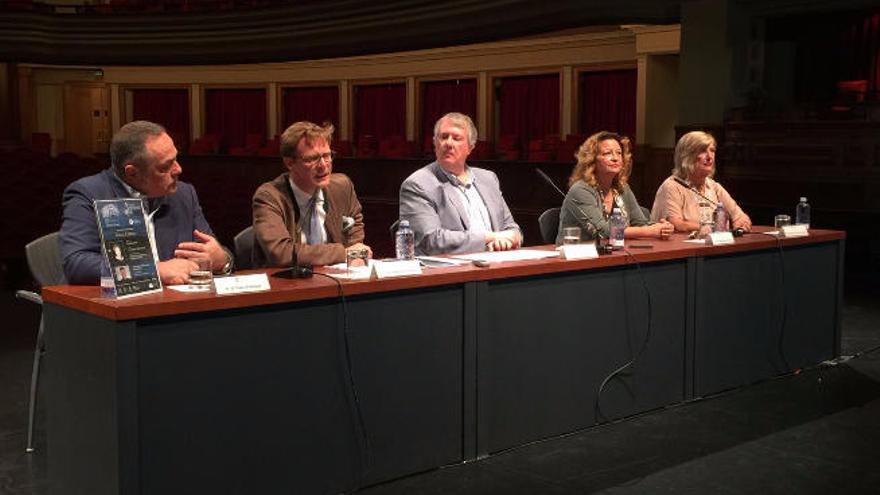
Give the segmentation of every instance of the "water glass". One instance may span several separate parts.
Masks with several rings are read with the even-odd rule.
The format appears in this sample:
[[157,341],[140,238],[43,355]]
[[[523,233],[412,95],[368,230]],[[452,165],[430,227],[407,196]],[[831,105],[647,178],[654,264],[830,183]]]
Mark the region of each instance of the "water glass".
[[791,224],[791,219],[789,215],[785,214],[779,214],[774,217],[774,227],[778,229],[784,226],[787,226]]
[[213,282],[212,259],[208,258],[198,258],[193,260],[197,264],[196,268],[190,271],[189,278],[189,284],[193,289],[203,291],[208,291],[212,290]]
[[581,229],[578,227],[566,227],[562,229],[563,236],[562,239],[562,244],[577,244],[581,242]]
[[350,249],[346,251],[346,273],[350,276],[355,268],[367,266],[368,261],[368,253],[366,249]]

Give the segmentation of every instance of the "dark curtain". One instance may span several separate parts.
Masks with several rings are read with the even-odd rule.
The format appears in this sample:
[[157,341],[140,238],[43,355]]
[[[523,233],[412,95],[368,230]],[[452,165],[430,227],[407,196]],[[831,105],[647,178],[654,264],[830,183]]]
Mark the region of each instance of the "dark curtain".
[[[771,19],[767,21],[766,36],[767,42],[782,42],[793,43],[796,48],[794,91],[796,101],[819,108],[835,98],[838,92],[837,84],[841,81],[865,80],[868,92],[876,95],[880,88],[880,11],[873,9],[859,12],[832,12]],[[767,66],[766,71],[775,69]]]
[[877,92],[880,88],[880,11],[872,14],[866,14],[849,21],[843,30],[838,52],[840,66],[838,80],[866,80],[868,92]]
[[635,143],[636,111],[637,69],[632,69],[592,72],[583,73],[580,78],[579,99],[579,134],[589,135],[604,130],[618,133],[627,136]]
[[245,143],[245,137],[249,134],[260,134],[266,137],[267,129],[267,108],[266,91],[262,89],[207,89],[205,93],[205,133],[220,135],[221,148],[242,147]]
[[404,83],[392,84],[364,85],[354,87],[354,130],[355,142],[359,142],[362,135],[370,135],[379,140],[386,136],[406,136],[406,88]]
[[476,79],[465,79],[463,80],[455,80],[427,82],[423,86],[422,100],[421,131],[423,142],[432,138],[434,125],[439,118],[450,112],[459,112],[469,116],[476,122]]
[[321,125],[328,121],[338,128],[339,120],[339,89],[335,86],[328,86],[324,87],[307,87],[285,88],[283,92],[283,119],[284,125],[282,131],[295,122],[302,121],[309,121]]
[[558,74],[502,78],[498,87],[498,94],[497,106],[499,114],[499,136],[510,135],[518,135],[520,144],[525,150],[530,139],[542,139],[549,134],[558,134],[560,122],[559,108],[560,100],[559,78]]
[[186,150],[190,142],[190,109],[189,94],[186,89],[132,89],[132,114],[133,120],[147,120],[164,126],[174,141],[178,150]]

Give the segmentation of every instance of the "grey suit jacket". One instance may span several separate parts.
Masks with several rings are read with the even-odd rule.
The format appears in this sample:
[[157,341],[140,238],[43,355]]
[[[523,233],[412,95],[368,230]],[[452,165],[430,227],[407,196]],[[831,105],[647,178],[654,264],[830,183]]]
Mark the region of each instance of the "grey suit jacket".
[[[481,232],[469,232],[467,210],[453,184],[437,162],[432,162],[409,176],[401,185],[399,213],[401,220],[408,220],[415,234],[416,254],[421,255],[473,252],[485,250],[485,234]],[[470,166],[474,179],[474,185],[484,202],[489,214],[492,231],[515,229],[522,239],[522,231],[514,220],[500,190],[499,181],[494,172]]]

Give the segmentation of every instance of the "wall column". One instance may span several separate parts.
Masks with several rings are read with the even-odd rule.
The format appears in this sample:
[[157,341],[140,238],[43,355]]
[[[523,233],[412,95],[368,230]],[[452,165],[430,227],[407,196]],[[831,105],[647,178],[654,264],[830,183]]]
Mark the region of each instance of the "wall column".
[[278,85],[275,81],[268,84],[267,93],[267,120],[267,133],[269,138],[273,137],[277,134],[280,134],[279,130],[279,120],[278,89]]
[[349,80],[341,80],[339,84],[339,132],[338,136],[340,140],[352,140],[352,135],[350,121],[351,86]]
[[191,138],[193,141],[201,137],[203,133],[202,126],[203,121],[202,108],[202,89],[200,84],[190,84],[190,109],[191,131]]
[[574,103],[574,92],[575,85],[573,79],[573,70],[572,66],[567,65],[562,67],[561,80],[561,106],[560,110],[561,122],[559,133],[562,140],[569,134],[572,134],[572,127]]
[[488,85],[488,74],[484,71],[480,71],[477,76],[477,82],[476,121],[477,130],[481,140],[488,141],[492,140],[488,133],[490,128],[489,123],[489,114],[488,110],[489,104],[489,98],[491,98],[491,90]]

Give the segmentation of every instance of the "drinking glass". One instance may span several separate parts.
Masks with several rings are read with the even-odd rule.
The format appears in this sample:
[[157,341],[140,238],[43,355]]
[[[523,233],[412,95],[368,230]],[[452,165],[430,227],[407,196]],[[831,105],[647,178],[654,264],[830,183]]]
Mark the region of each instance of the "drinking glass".
[[563,234],[562,240],[562,244],[577,244],[581,242],[581,229],[578,227],[565,227],[562,232]]
[[352,249],[346,251],[346,272],[350,277],[356,268],[367,266],[368,261],[368,254],[366,249]]
[[189,285],[194,289],[202,291],[208,291],[212,290],[213,280],[212,262],[210,258],[198,258],[193,260],[197,264],[196,268],[190,271],[189,278]]
[[791,219],[789,215],[785,214],[779,214],[774,217],[774,227],[778,229],[784,226],[791,225]]

